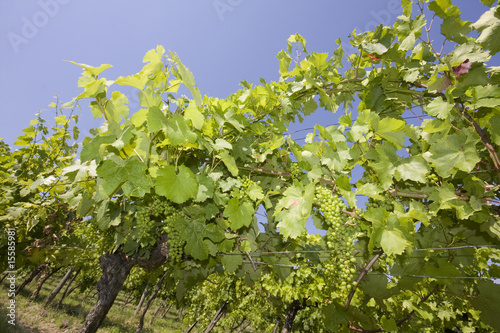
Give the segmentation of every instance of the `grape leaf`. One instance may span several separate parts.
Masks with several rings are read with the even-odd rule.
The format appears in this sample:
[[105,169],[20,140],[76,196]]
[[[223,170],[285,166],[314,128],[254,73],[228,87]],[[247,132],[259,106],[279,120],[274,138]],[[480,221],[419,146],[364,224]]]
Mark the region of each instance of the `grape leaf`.
[[202,103],[202,97],[200,92],[196,85],[193,73],[181,62],[179,58],[176,54],[171,52],[171,58],[176,62],[177,72],[178,78],[181,79],[186,86],[190,91],[193,96],[194,100],[195,100],[196,106],[201,107]]
[[223,265],[226,272],[231,273],[235,272],[242,264],[242,256],[240,255],[224,255],[221,260]]
[[165,115],[158,107],[154,106],[153,106],[148,109],[146,116],[148,129],[151,133],[155,133],[157,132],[161,129],[167,126],[167,119]]
[[84,75],[91,76],[97,76],[104,70],[113,67],[109,64],[102,64],[102,65],[98,67],[94,67],[86,64],[81,63],[77,63],[73,61],[67,61],[69,62],[78,66],[79,66],[84,69]]
[[220,242],[224,237],[218,230],[214,224],[207,225],[204,223],[196,221],[192,221],[181,218],[175,220],[173,223],[174,228],[179,232],[181,237],[186,243],[185,248],[186,254],[190,255],[195,259],[200,260],[204,260],[208,258],[209,250],[207,245],[204,241],[204,238],[208,238],[215,242]]
[[462,74],[466,74],[470,71],[472,64],[469,60],[470,59],[466,59],[463,63],[455,67],[452,67],[453,72],[456,76],[458,79]]
[[223,215],[229,219],[231,230],[236,230],[244,226],[248,226],[251,224],[255,211],[253,206],[250,202],[246,201],[240,202],[239,198],[231,198],[228,203],[224,211]]
[[198,191],[198,184],[196,177],[190,169],[183,165],[179,166],[177,174],[175,170],[175,167],[171,165],[166,165],[168,166],[158,169],[155,187],[157,194],[165,196],[174,203],[183,203],[190,199],[196,198]]
[[395,178],[399,180],[412,180],[418,182],[425,183],[427,182],[426,175],[430,168],[428,164],[422,156],[412,156],[402,160],[396,168]]
[[80,156],[81,162],[85,162],[89,161],[94,160],[99,163],[100,157],[101,145],[112,144],[116,139],[115,135],[109,134],[107,135],[102,135],[96,136],[89,142],[84,142],[84,144]]
[[260,200],[264,198],[264,196],[262,188],[258,185],[254,183],[251,183],[248,188],[247,191],[247,193],[250,199],[255,201],[256,200]]
[[496,284],[492,281],[487,281],[481,280],[478,284],[479,295],[476,297],[470,298],[470,301],[475,308],[481,311],[481,319],[491,326],[497,331],[500,331],[500,322],[498,319],[498,310],[500,307],[500,285]]
[[453,105],[443,100],[441,96],[440,96],[436,98],[425,107],[425,111],[430,115],[436,117],[440,119],[445,119],[449,116],[450,112],[453,108]]
[[364,213],[363,217],[372,223],[373,230],[369,244],[369,250],[372,251],[376,247],[381,246],[385,253],[389,255],[396,254],[400,254],[404,252],[405,248],[411,245],[411,236],[408,232],[405,227],[401,225],[399,219],[395,214],[387,212],[384,208],[380,207],[376,208],[371,208]]
[[229,171],[233,176],[237,176],[239,171],[235,161],[234,157],[230,155],[227,151],[224,150],[219,153],[220,157],[222,161],[225,165]]
[[455,168],[462,171],[471,172],[476,165],[481,160],[476,149],[476,145],[480,140],[478,136],[469,129],[465,128],[461,132],[449,135],[448,135],[446,140],[438,140],[432,144],[430,151],[432,154],[428,159],[434,166],[438,175],[442,177],[447,177]]
[[103,198],[112,196],[117,190],[121,188],[126,196],[142,196],[145,194],[150,192],[151,182],[150,178],[146,174],[146,165],[136,158],[132,158],[128,160],[124,160],[113,154],[109,159],[105,160],[102,164],[97,167],[97,174],[102,180],[99,186],[99,192]]
[[181,116],[177,114],[174,114],[171,119],[167,119],[166,134],[168,139],[172,145],[177,146],[181,146],[189,142],[194,143],[196,142],[197,136],[189,127],[189,125],[186,120]]
[[500,51],[500,20],[496,14],[498,8],[492,8],[483,14],[482,15],[477,22],[472,25],[474,29],[480,31],[480,35],[477,40],[477,42],[481,43],[486,49],[490,49],[492,55],[494,55]]
[[397,326],[396,321],[392,318],[388,318],[384,315],[381,319],[381,324],[384,330],[388,332],[396,331],[397,330]]
[[307,220],[311,214],[312,204],[314,197],[315,188],[314,183],[310,183],[304,187],[301,183],[295,180],[293,186],[289,187],[284,193],[284,197],[279,200],[275,211],[276,220],[281,221],[278,225],[281,234],[286,238],[297,238],[305,229],[305,225]]
[[185,113],[185,117],[191,120],[193,127],[199,130],[201,129],[204,123],[205,119],[203,115],[198,109],[198,108],[195,103],[191,102],[188,106],[184,111]]
[[145,86],[148,80],[149,80],[148,76],[143,73],[139,73],[137,74],[132,75],[125,77],[120,77],[115,80],[115,83],[121,85],[125,85],[134,87],[142,90]]

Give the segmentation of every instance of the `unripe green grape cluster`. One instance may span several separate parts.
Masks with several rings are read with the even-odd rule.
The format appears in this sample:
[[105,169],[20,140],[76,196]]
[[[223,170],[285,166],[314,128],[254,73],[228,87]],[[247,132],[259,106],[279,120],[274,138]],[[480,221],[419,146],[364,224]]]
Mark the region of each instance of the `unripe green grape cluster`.
[[365,205],[367,209],[371,208],[375,208],[382,207],[386,210],[388,211],[392,211],[394,210],[394,206],[393,202],[394,198],[388,191],[386,191],[382,193],[383,197],[385,197],[381,200],[374,200],[373,198],[369,198],[367,203]]
[[155,235],[156,233],[157,222],[151,218],[151,213],[148,207],[139,207],[135,215],[136,221],[136,228],[137,232],[136,237],[139,242],[148,242],[150,237]]
[[238,177],[238,179],[241,183],[241,187],[244,189],[246,189],[251,186],[249,185],[255,184],[260,185],[260,181],[259,181],[256,183],[247,177]]
[[297,162],[294,162],[290,164],[290,170],[291,174],[295,176],[299,176],[303,174],[303,170],[299,165]]
[[168,257],[174,262],[178,262],[182,257],[185,243],[178,232],[173,226],[174,221],[182,217],[183,213],[170,204],[167,200],[162,200],[156,199],[148,206],[141,206],[136,213],[136,216],[138,235],[139,240],[144,240],[148,237],[156,237],[156,229],[163,224],[163,230],[168,236]]
[[173,262],[179,262],[181,261],[184,250],[185,241],[181,237],[178,231],[173,227],[173,223],[178,219],[182,218],[182,211],[176,210],[169,215],[165,217],[164,222],[165,226],[164,227],[164,231],[168,234],[169,254],[169,259]]
[[426,178],[432,183],[436,183],[440,180],[439,179],[436,173],[430,171],[426,174]]
[[319,210],[323,213],[325,223],[328,229],[325,236],[327,248],[333,251],[329,262],[325,264],[326,274],[338,283],[338,293],[341,297],[345,297],[352,286],[356,286],[353,281],[353,277],[356,272],[354,264],[356,260],[354,257],[354,241],[357,228],[347,223],[348,221],[348,215],[342,212],[346,207],[341,198],[331,194],[330,190],[319,185],[316,189],[315,203],[319,206]]

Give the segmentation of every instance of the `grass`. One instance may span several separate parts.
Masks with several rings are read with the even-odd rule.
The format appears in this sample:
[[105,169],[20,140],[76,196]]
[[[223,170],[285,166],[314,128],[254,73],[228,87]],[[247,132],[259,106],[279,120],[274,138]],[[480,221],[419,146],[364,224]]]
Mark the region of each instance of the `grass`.
[[[76,290],[64,299],[63,303],[57,312],[53,306],[44,309],[44,301],[63,276],[54,276],[44,284],[37,300],[33,302],[28,302],[28,298],[36,287],[36,281],[25,287],[23,291],[15,297],[16,305],[16,327],[8,323],[7,311],[6,307],[9,301],[8,296],[8,287],[6,281],[1,284],[0,293],[0,332],[39,333],[73,333],[78,332],[85,318],[97,301],[97,296],[86,298]],[[138,318],[134,316],[136,304],[127,304],[123,310],[122,308],[126,295],[121,291],[98,332],[109,333],[135,332],[138,324]],[[178,332],[181,320],[172,308],[164,318],[157,317],[151,327],[148,322],[162,300],[156,298],[152,303],[146,315],[142,332],[146,333],[165,332]],[[58,303],[62,294],[62,290],[53,301],[54,305]],[[17,284],[22,283],[20,278]]]

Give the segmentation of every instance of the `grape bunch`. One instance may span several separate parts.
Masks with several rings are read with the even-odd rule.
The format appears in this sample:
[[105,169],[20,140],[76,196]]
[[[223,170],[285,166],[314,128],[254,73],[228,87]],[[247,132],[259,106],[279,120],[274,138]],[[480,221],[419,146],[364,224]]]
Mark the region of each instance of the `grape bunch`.
[[170,204],[170,201],[155,199],[150,205],[139,207],[136,213],[136,218],[137,238],[144,243],[149,242],[151,244],[155,242],[158,235],[157,232],[160,227],[163,226],[163,230],[168,236],[168,245],[166,249],[164,245],[161,252],[166,254],[174,262],[178,262],[182,257],[185,243],[182,239],[179,233],[173,226],[174,221],[183,217],[183,213]]
[[155,238],[157,226],[157,222],[151,218],[151,213],[148,207],[140,206],[135,214],[136,224],[136,232],[137,230],[136,237],[137,241],[143,244],[147,244],[150,243],[151,238]]
[[327,248],[333,250],[329,262],[325,264],[326,272],[327,276],[338,283],[338,296],[345,297],[352,286],[356,286],[353,281],[353,277],[356,272],[354,264],[356,260],[353,251],[353,244],[357,228],[347,223],[348,221],[348,215],[342,212],[346,207],[341,198],[331,194],[330,190],[319,185],[316,189],[315,201],[324,216],[324,221],[328,228],[325,236]]
[[426,174],[426,178],[432,183],[435,184],[439,182],[439,179],[436,173],[430,171]]
[[388,191],[384,191],[382,194],[384,198],[381,200],[376,200],[372,198],[369,198],[367,203],[365,205],[367,209],[371,208],[375,208],[382,207],[386,210],[388,211],[392,211],[394,210],[394,206],[393,202],[394,198]]
[[241,187],[244,189],[250,188],[249,187],[253,184],[261,185],[259,184],[262,182],[258,181],[257,183],[251,180],[250,178],[246,177],[238,177],[238,179],[241,183]]
[[185,242],[181,237],[179,233],[173,226],[174,221],[178,219],[182,218],[182,212],[178,210],[175,210],[169,214],[165,216],[164,221],[165,226],[164,227],[164,231],[168,234],[168,238],[169,251],[168,255],[172,262],[180,262],[183,254]]
[[299,165],[297,162],[294,162],[290,164],[290,171],[292,175],[298,178],[303,174],[303,170]]

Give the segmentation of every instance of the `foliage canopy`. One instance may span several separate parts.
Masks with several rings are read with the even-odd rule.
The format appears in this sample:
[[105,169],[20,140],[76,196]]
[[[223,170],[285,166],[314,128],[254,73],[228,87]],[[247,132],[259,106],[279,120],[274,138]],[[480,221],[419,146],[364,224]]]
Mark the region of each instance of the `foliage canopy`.
[[[47,225],[63,230],[50,216],[62,206],[75,225],[93,230],[97,258],[109,251],[148,259],[157,247],[168,242],[183,249],[175,261],[166,254],[160,268],[173,273],[177,297],[203,298],[197,292],[211,289],[207,281],[199,290],[191,288],[215,272],[228,294],[258,292],[243,304],[253,307],[270,306],[269,313],[280,317],[295,303],[303,314],[295,319],[301,330],[328,331],[392,331],[458,329],[464,332],[499,330],[500,286],[491,280],[500,277],[499,260],[500,220],[499,216],[500,68],[487,65],[499,49],[500,7],[492,1],[481,1],[491,8],[475,23],[460,20],[460,10],[448,0],[403,2],[403,13],[392,27],[379,25],[374,31],[352,34],[348,48],[338,40],[333,55],[307,51],[305,38],[292,34],[285,49],[278,54],[280,79],[276,82],[261,81],[260,86],[242,82],[243,88],[224,99],[201,95],[191,72],[172,51],[169,55],[161,45],[145,54],[141,72],[109,81],[100,74],[111,65],[92,66],[74,63],[84,69],[78,85],[84,90],[74,101],[90,100],[90,111],[105,122],[83,140],[81,152],[67,144],[69,119],[58,116],[59,128],[50,136],[42,130],[43,143],[35,143],[35,122],[16,143],[22,147],[13,152],[2,145],[2,183],[7,190],[1,197],[0,209],[6,224],[24,231],[20,234],[28,243],[45,237]],[[303,145],[286,133],[291,122],[301,121],[320,109],[330,112],[337,125],[316,124]],[[140,110],[131,110],[119,86],[136,87],[140,102]],[[438,46],[429,37],[431,25],[440,22],[443,43]],[[304,225],[310,218],[326,235],[310,235]],[[66,242],[74,244],[83,240],[68,228]],[[214,301],[206,310],[215,312],[219,304]],[[49,259],[33,255],[28,258],[34,262]],[[265,221],[256,217],[257,211],[265,211]],[[249,310],[234,306],[234,314]],[[56,220],[68,222],[67,215]]]

